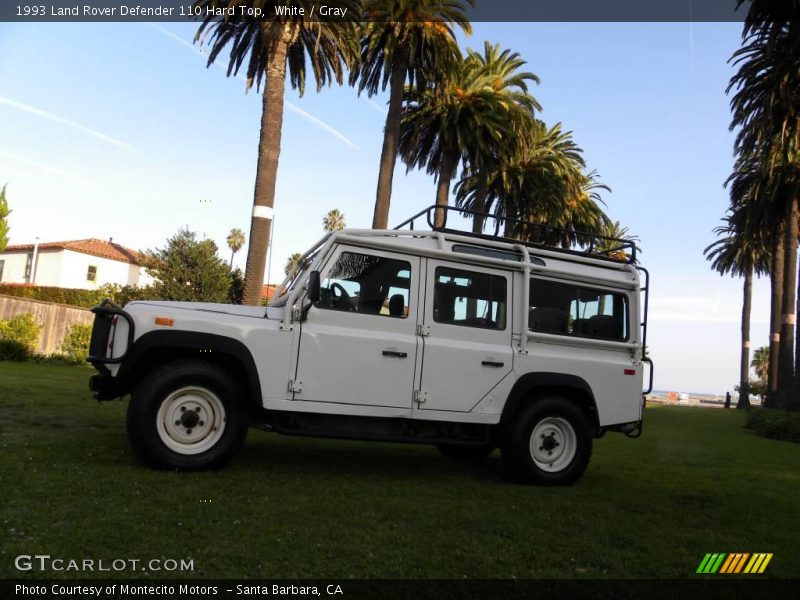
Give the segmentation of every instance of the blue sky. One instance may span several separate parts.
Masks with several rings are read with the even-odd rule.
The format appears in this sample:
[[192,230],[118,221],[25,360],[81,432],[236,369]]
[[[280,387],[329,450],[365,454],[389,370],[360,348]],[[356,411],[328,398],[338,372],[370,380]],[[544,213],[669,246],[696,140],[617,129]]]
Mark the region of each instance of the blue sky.
[[[261,105],[260,96],[215,66],[208,69],[198,47],[191,48],[194,24],[1,24],[0,32],[0,126],[0,184],[8,181],[12,243],[113,236],[115,241],[137,249],[161,247],[168,237],[184,226],[217,242],[227,260],[226,236],[231,227],[249,228]],[[606,196],[607,212],[641,238],[642,262],[653,275],[649,343],[656,366],[656,389],[720,393],[732,389],[738,378],[741,281],[712,273],[702,254],[729,201],[723,184],[733,164],[726,86],[733,71],[726,61],[739,45],[741,25],[729,23],[516,23],[478,23],[463,45],[479,49],[487,39],[519,52],[542,83],[532,91],[545,109],[541,116],[548,123],[562,122],[584,149],[588,163],[614,191]],[[326,88],[318,95],[312,85],[303,98],[287,89],[270,280],[280,280],[287,255],[304,249],[322,235],[321,220],[328,210],[339,207],[351,227],[370,226],[387,95],[366,99],[347,87]],[[434,202],[434,178],[397,164],[389,224],[396,223]],[[755,285],[752,347],[767,344],[768,282],[764,279]],[[244,265],[244,249],[234,262]]]

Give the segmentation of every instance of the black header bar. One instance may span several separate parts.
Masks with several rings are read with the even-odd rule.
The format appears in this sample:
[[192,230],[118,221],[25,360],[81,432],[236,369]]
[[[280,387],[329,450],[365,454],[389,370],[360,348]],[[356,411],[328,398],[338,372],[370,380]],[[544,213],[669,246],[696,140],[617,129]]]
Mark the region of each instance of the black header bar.
[[[744,21],[751,0],[745,0],[737,11],[740,0],[477,0],[474,8],[467,8],[466,12],[471,22],[727,22]],[[195,21],[204,17],[206,13],[195,8],[192,0],[3,0],[0,4],[0,21],[13,22],[166,22]],[[228,18],[251,18],[276,19],[302,18],[312,20],[337,20],[360,21],[364,18],[352,10],[353,3],[340,0],[241,0],[224,15]],[[342,7],[348,5],[349,9],[343,12]]]

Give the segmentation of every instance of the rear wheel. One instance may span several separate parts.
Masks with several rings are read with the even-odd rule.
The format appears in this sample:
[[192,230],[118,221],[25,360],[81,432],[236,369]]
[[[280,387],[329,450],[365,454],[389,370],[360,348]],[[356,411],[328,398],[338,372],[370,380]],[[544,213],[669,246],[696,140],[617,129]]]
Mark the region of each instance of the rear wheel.
[[128,435],[135,453],[146,464],[160,468],[195,469],[212,469],[221,467],[231,459],[240,448],[246,435],[248,423],[248,411],[240,389],[225,371],[215,365],[199,361],[178,361],[163,366],[144,378],[135,389],[128,409],[127,422]]
[[506,426],[502,450],[504,460],[515,480],[523,484],[570,485],[580,477],[588,465],[592,450],[592,432],[585,414],[577,405],[563,397],[554,396],[539,399],[520,410],[515,419]]

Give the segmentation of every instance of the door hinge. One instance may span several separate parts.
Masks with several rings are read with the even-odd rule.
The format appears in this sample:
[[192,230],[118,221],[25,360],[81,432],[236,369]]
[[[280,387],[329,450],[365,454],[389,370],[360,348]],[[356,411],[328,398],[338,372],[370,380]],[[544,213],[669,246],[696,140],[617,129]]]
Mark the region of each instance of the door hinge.
[[289,380],[288,385],[288,390],[294,393],[298,393],[302,391],[303,382],[299,380]]
[[418,324],[417,327],[417,335],[422,336],[430,336],[430,326],[426,324]]
[[415,390],[414,395],[414,399],[416,403],[422,404],[426,402],[427,400],[427,392],[422,390]]

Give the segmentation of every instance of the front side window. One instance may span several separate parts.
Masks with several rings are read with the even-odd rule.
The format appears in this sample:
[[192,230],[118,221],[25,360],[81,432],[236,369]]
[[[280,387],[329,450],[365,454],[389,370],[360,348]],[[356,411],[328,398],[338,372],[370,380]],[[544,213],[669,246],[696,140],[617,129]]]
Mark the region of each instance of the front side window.
[[344,251],[322,281],[320,300],[315,304],[317,308],[399,318],[407,318],[409,311],[411,268],[410,262],[383,257]]
[[622,341],[628,340],[628,313],[627,298],[624,294],[575,285],[532,278],[530,286],[529,330],[537,332]]
[[97,266],[91,265],[89,265],[87,271],[87,281],[92,281],[92,282],[96,281],[97,273]]
[[435,273],[434,306],[434,321],[445,324],[501,330],[505,329],[506,315],[506,277],[447,267],[437,267]]

